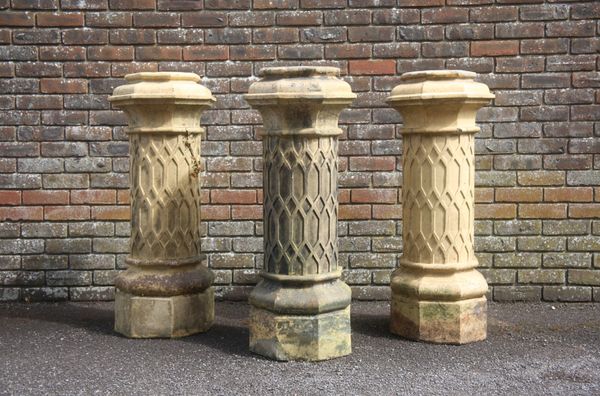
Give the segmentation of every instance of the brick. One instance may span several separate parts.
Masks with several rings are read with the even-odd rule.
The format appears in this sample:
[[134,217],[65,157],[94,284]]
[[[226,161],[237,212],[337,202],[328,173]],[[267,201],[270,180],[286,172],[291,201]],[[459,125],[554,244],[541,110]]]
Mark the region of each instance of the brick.
[[500,56],[517,55],[519,52],[519,42],[516,40],[496,40],[494,41],[479,41],[470,43],[471,56]]
[[522,23],[516,24],[512,23],[510,24],[497,24],[495,27],[496,37],[501,38],[519,38],[544,37],[544,23]]
[[371,189],[355,189],[351,191],[351,202],[356,203],[397,203],[397,189],[379,189],[375,190]]
[[227,25],[227,14],[221,12],[207,11],[198,11],[200,12],[188,13],[184,13],[182,16],[182,27],[199,27],[203,28],[212,27],[223,27]]
[[544,189],[544,200],[550,202],[591,202],[593,199],[593,191],[591,187],[565,187],[563,188],[548,188]]
[[132,14],[124,12],[85,12],[85,20],[86,26],[93,27],[102,27],[113,28],[128,27],[132,26]]
[[594,270],[589,270],[569,269],[568,272],[568,283],[573,285],[577,285],[600,286],[600,271]]
[[592,259],[592,253],[543,253],[543,266],[550,268],[585,268],[590,267]]
[[540,39],[522,40],[521,43],[520,50],[522,54],[554,54],[567,53],[568,50],[569,40],[565,38],[550,39]]
[[338,213],[338,218],[341,220],[358,220],[363,219],[367,220],[371,219],[371,205],[340,205]]
[[594,36],[596,28],[595,22],[591,21],[570,21],[568,22],[562,21],[558,22],[548,22],[546,25],[546,33],[547,37],[571,37]]
[[92,63],[85,63],[69,62],[64,65],[64,77],[71,78],[91,78],[110,77],[110,69],[111,67],[109,63],[100,63],[96,62]]
[[112,10],[154,10],[156,5],[156,0],[109,0],[109,5]]
[[[277,25],[282,26],[308,26],[313,25],[317,26],[322,24],[323,16],[322,11],[292,11],[290,12],[277,12],[275,15]],[[334,25],[338,25],[337,23],[333,23]]]
[[380,42],[393,41],[395,37],[395,28],[393,27],[382,26],[374,27],[355,27],[353,26],[348,28],[348,38],[350,42]]
[[515,283],[516,273],[514,270],[503,269],[485,270],[479,270],[484,276],[489,285],[494,285],[511,284]]
[[290,45],[288,46],[278,46],[278,55],[280,59],[323,59],[323,47],[320,45]]
[[575,302],[584,302],[591,301],[592,297],[592,291],[591,287],[571,286],[544,286],[543,291],[543,299],[546,301]]
[[566,249],[565,237],[534,236],[521,236],[523,237],[518,237],[517,242],[518,249],[522,251],[562,251]]
[[546,104],[569,104],[592,103],[594,102],[594,94],[593,90],[581,89],[551,89],[545,91],[544,96]]
[[250,43],[251,39],[251,29],[231,28],[226,28],[224,29],[207,29],[205,32],[205,42],[208,44],[243,44]]
[[494,26],[491,24],[453,24],[445,27],[445,37],[449,40],[490,40],[494,38]]
[[516,205],[510,204],[475,204],[475,214],[476,218],[481,219],[507,219],[516,217]]
[[68,268],[68,256],[64,255],[30,255],[28,256],[22,256],[22,269],[27,270],[57,270],[64,269]]
[[45,189],[59,189],[82,188],[87,188],[89,185],[89,175],[85,174],[47,174],[43,176],[43,185]]
[[129,238],[93,238],[93,252],[98,253],[129,253]]
[[564,172],[558,171],[524,171],[518,173],[518,179],[520,184],[526,186],[550,186],[563,185],[565,179]]
[[112,204],[116,203],[116,190],[72,190],[71,193],[71,204]]
[[424,24],[447,24],[467,22],[469,19],[469,11],[467,8],[453,7],[441,7],[443,8],[424,9],[421,13],[421,22]]
[[[367,10],[333,10],[329,11],[324,11],[324,19],[325,25],[343,26],[354,25],[369,25],[371,21],[371,11]],[[383,24],[379,17],[373,22],[378,25]]]
[[238,221],[234,222],[228,221],[230,222],[213,222],[209,223],[208,228],[208,234],[211,236],[242,236],[246,235],[250,236],[254,234],[254,223],[250,221]]
[[93,207],[91,214],[91,219],[98,220],[130,220],[130,206],[117,206],[111,205],[109,206],[103,206]]
[[[229,58],[229,47],[225,46],[195,46],[191,47],[187,47],[183,49],[183,59],[187,61],[189,60],[193,61],[202,60],[225,60]],[[232,59],[238,59],[239,55],[236,56],[232,50]],[[242,48],[248,48],[246,46]]]
[[39,288],[25,288],[21,289],[21,298],[26,302],[49,301],[62,301],[67,300],[69,295],[67,287],[57,287],[53,288],[45,287]]
[[[376,9],[372,11],[373,24],[380,25],[401,25],[415,23],[420,23],[420,12],[415,9],[392,9],[380,10]],[[341,24],[345,25],[350,24],[370,24],[370,19],[367,10],[358,10],[354,12],[361,12],[360,16],[356,15],[349,16],[347,19],[352,19],[349,21],[339,20],[337,24]],[[326,24],[327,22],[327,14],[326,16]]]
[[350,157],[350,170],[357,171],[390,171],[395,170],[396,158],[392,157]]
[[121,45],[126,44],[154,44],[156,41],[156,33],[151,29],[111,29],[109,33],[110,33],[109,38],[110,43],[115,44]]
[[323,2],[319,0],[300,0],[300,7],[305,9],[322,8],[343,8],[347,5],[345,0],[331,0],[327,2]]
[[440,42],[438,43],[423,43],[421,49],[422,53],[424,57],[441,57],[445,58],[450,57],[464,57],[468,56],[469,52],[469,44],[462,42]]
[[232,190],[215,190],[211,191],[211,203],[224,204],[228,203],[249,204],[257,202],[256,191],[252,190]]
[[599,205],[595,204],[570,204],[569,207],[569,217],[574,218],[600,218],[600,210]]
[[396,68],[396,62],[393,60],[354,60],[349,62],[349,70],[350,74],[355,75],[378,75],[395,74]]
[[40,80],[40,92],[50,94],[67,93],[87,93],[87,81],[83,80],[73,79],[62,79],[45,78]]
[[180,47],[170,46],[162,46],[160,47],[137,47],[135,51],[135,59],[144,61],[149,60],[182,60],[182,51]]
[[567,242],[568,244],[568,250],[573,251],[580,251],[585,252],[596,251],[600,251],[600,239],[595,236],[587,235],[585,236],[581,236],[569,237]]
[[399,26],[397,35],[399,39],[406,41],[438,41],[443,40],[444,36],[444,26],[424,26],[420,25],[412,26],[408,26]]
[[499,7],[485,7],[471,8],[470,11],[469,20],[472,22],[495,22],[516,21],[518,17],[518,7],[512,6],[507,6],[505,7],[501,6]]
[[396,265],[396,256],[393,254],[369,253],[355,253],[349,255],[350,265],[351,268],[394,268]]
[[527,57],[503,58],[505,57],[496,59],[496,72],[507,73],[514,73],[543,72],[545,65],[545,58],[541,57]]
[[41,62],[30,62],[26,63],[19,63],[16,65],[15,72],[16,76],[21,77],[57,77],[61,76],[62,72],[62,67],[59,63]]
[[147,13],[133,13],[133,26],[143,28],[167,28],[178,27],[180,24],[180,13]]
[[71,30],[67,30],[62,32],[62,40],[64,44],[69,45],[99,45],[108,43],[108,33],[106,30],[90,29],[73,29]]
[[259,44],[282,43],[293,43],[299,41],[299,29],[295,28],[257,28],[259,29],[254,29],[252,33],[253,43]]
[[134,51],[133,47],[113,46],[104,46],[102,47],[90,47],[88,50],[88,59],[98,61],[119,61],[134,60]]
[[549,20],[554,20],[567,19],[569,14],[569,5],[558,5],[544,4],[542,5],[530,5],[532,6],[525,5],[519,7],[520,19],[525,21],[534,20],[538,21]]
[[44,209],[44,219],[53,221],[58,220],[86,220],[90,218],[90,208],[87,206],[46,206]]
[[565,272],[561,270],[518,270],[517,275],[518,283],[525,284],[565,284]]
[[40,271],[2,271],[0,274],[0,284],[3,286],[40,286],[44,284],[44,272]]
[[373,219],[379,220],[379,219],[383,220],[388,219],[402,219],[402,209],[401,205],[373,205],[372,211],[372,215]]
[[258,205],[233,205],[231,209],[231,218],[234,220],[261,220],[263,217],[263,210],[262,206]]
[[114,296],[115,292],[114,287],[70,287],[70,294],[71,300],[76,301],[110,301],[114,300]]
[[21,192],[19,191],[4,190],[0,190],[0,205],[4,206],[5,205],[20,205],[21,203]]
[[84,14],[80,13],[37,13],[36,18],[37,26],[42,27],[78,27],[84,25]]
[[0,26],[5,27],[34,27],[34,14],[27,12],[11,12],[3,11],[0,15]]
[[496,221],[494,223],[494,232],[498,235],[539,235],[542,230],[542,221],[538,220],[530,220],[514,219],[516,220]]
[[399,4],[398,5],[402,7],[425,7],[442,6],[445,4],[445,0],[399,0]]
[[589,220],[545,220],[543,223],[543,235],[584,235],[589,233]]
[[108,8],[108,0],[86,0],[85,2],[81,2],[81,0],[61,0],[60,5],[62,10],[104,10]]
[[157,5],[157,10],[176,11],[174,10],[181,11],[192,11],[199,10],[203,9],[203,2],[198,0],[179,0],[175,1],[169,0],[158,0]]
[[349,234],[352,235],[380,236],[389,235],[395,235],[396,232],[395,227],[395,222],[392,220],[370,220],[372,221],[349,222]]
[[185,29],[162,29],[157,32],[157,39],[158,43],[163,44],[201,44],[204,40],[203,29],[193,29],[187,28]]
[[345,28],[337,27],[328,27],[326,28],[306,28],[301,30],[300,33],[301,41],[305,42],[318,43],[323,43],[342,42],[346,41],[346,32]]
[[69,255],[69,260],[70,268],[78,270],[82,270],[87,269],[87,270],[98,269],[113,269],[115,265],[115,259],[114,255],[90,254],[81,255],[77,254]]
[[525,218],[548,219],[554,218],[556,219],[563,218],[567,218],[567,208],[566,204],[519,204],[518,214],[520,218]]
[[46,280],[46,284],[49,286],[75,286],[88,285],[92,283],[92,273],[84,271],[79,271],[65,270],[63,271],[52,271],[47,273]]
[[589,170],[585,171],[567,171],[567,184],[571,186],[585,186],[596,185],[600,184],[600,171],[594,170]]
[[542,201],[542,188],[520,188],[495,188],[495,198],[497,202],[538,202]]
[[210,267],[219,269],[224,268],[254,268],[254,254],[232,253],[225,253],[223,254],[216,254],[211,256],[210,261]]
[[51,191],[37,190],[32,190],[28,191],[23,191],[23,205],[56,205],[65,204],[65,205],[69,203],[69,192],[56,190]]
[[371,58],[372,49],[370,45],[366,44],[331,44],[325,46],[325,59],[341,59],[346,58],[350,59],[355,58]]

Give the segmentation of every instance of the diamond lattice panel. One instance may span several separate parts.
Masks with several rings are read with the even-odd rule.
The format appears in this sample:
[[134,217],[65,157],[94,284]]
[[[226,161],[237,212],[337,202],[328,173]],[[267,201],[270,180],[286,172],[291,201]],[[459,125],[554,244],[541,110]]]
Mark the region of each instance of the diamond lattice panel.
[[132,217],[131,253],[134,258],[168,259],[193,257],[199,255],[199,208],[200,202],[198,178],[191,175],[193,168],[191,159],[192,154],[186,145],[186,141],[199,152],[200,135],[162,135],[132,134],[130,138],[130,157],[135,161],[132,165],[130,175],[132,189],[131,193]]
[[403,170],[404,174],[403,201],[404,258],[413,262],[426,263],[451,263],[474,261],[473,243],[474,199],[474,136],[469,134],[457,135],[440,135],[404,134]]
[[265,239],[265,269],[271,273],[295,275],[305,275],[331,272],[337,269],[337,140],[332,137],[309,138],[305,137],[289,137],[267,136],[264,143]]

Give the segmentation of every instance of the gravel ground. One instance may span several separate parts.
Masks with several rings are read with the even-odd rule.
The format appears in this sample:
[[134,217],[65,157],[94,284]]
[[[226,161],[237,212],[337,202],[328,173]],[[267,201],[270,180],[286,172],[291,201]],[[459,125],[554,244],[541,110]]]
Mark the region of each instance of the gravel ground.
[[462,346],[433,345],[404,340],[387,333],[389,304],[382,302],[353,302],[353,355],[321,363],[275,362],[247,352],[246,304],[221,302],[216,305],[217,321],[208,333],[175,340],[129,340],[112,332],[112,303],[8,304],[0,305],[0,394],[26,395],[31,394],[132,394],[255,394],[372,394],[377,395],[400,394],[600,394],[600,304],[490,304],[488,341]]

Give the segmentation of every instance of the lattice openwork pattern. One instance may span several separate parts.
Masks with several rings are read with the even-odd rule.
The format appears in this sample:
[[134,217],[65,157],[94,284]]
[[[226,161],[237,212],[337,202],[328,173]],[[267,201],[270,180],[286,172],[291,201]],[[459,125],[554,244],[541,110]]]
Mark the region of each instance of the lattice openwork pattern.
[[162,135],[132,134],[130,138],[130,156],[134,161],[130,170],[132,218],[131,253],[133,258],[184,258],[197,256],[200,251],[199,215],[200,195],[198,178],[193,173],[192,153],[185,143],[187,142],[199,151],[200,135]]
[[337,242],[337,140],[332,137],[321,137],[317,138],[266,136],[264,146],[265,242],[265,269],[272,273],[296,275],[302,275],[324,273],[336,270],[338,257]]
[[403,152],[404,174],[403,196],[404,204],[403,208],[404,258],[414,262],[427,263],[450,263],[472,261],[474,257],[473,245],[474,233],[473,223],[474,219],[474,138],[472,134],[452,135],[441,135],[409,134],[404,136]]

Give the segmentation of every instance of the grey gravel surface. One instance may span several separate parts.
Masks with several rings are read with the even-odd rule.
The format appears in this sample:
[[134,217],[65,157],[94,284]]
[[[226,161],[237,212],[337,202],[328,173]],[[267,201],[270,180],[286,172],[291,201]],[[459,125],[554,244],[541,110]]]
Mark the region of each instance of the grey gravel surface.
[[353,302],[353,355],[320,363],[290,362],[274,362],[248,352],[246,320],[248,309],[246,303],[217,303],[215,326],[207,333],[175,340],[132,340],[121,337],[112,331],[112,303],[0,304],[0,394],[21,395],[117,394],[121,395],[190,394],[239,395],[286,394],[386,395],[393,394],[561,394],[600,395],[600,304],[490,304],[488,341],[462,346],[435,345],[406,341],[387,332],[389,305],[383,302]]

